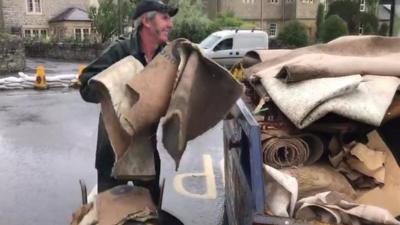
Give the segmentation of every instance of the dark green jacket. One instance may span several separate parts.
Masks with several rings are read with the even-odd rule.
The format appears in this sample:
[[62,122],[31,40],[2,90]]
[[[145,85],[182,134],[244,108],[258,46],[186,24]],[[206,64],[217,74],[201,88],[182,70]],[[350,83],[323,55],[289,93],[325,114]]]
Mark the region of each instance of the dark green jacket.
[[[147,64],[140,45],[140,37],[138,32],[133,32],[129,38],[119,38],[104,51],[101,56],[92,62],[82,71],[82,75],[80,77],[81,85],[80,92],[83,99],[88,102],[96,103],[100,103],[100,97],[90,84],[89,80],[94,76],[107,68],[116,62],[129,55],[133,56],[141,62],[144,66]],[[100,173],[106,174],[110,175],[114,162],[114,154],[100,113],[96,156],[96,167]],[[160,51],[163,46],[160,46],[156,51],[155,55]]]
[[82,75],[80,76],[81,86],[80,92],[83,99],[88,102],[99,103],[100,100],[98,95],[96,93],[88,83],[89,79],[107,68],[116,62],[127,56],[132,55],[137,59],[144,65],[146,65],[146,61],[140,47],[140,38],[137,31],[131,34],[130,38],[124,38],[122,37],[112,43],[102,54],[102,55],[89,64],[82,72]]

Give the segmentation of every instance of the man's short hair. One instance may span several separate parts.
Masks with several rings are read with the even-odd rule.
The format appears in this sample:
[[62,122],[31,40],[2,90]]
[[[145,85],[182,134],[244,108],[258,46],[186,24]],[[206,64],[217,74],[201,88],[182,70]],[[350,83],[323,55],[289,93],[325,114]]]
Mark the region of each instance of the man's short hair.
[[155,17],[157,13],[157,11],[151,11],[147,12],[143,14],[139,17],[135,19],[133,25],[134,29],[139,29],[142,25],[142,18],[145,18],[149,20],[154,20]]

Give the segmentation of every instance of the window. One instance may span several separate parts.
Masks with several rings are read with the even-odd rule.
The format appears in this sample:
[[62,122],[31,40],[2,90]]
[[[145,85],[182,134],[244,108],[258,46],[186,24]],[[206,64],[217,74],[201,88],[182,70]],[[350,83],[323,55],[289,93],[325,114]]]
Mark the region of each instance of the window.
[[43,29],[41,30],[40,31],[40,37],[44,37],[43,38],[47,37],[47,30]]
[[208,49],[212,47],[221,37],[219,36],[213,35],[211,35],[209,36],[200,43],[200,46],[205,49]]
[[365,0],[360,0],[360,11],[362,12],[366,11],[366,5]]
[[275,4],[279,3],[279,0],[270,0],[270,3]]
[[75,40],[79,40],[83,41],[84,40],[88,40],[90,37],[90,29],[88,28],[77,28],[73,29],[75,30],[74,34],[75,38]]
[[226,39],[220,42],[214,49],[214,51],[227,50],[228,50],[232,49],[233,45],[233,39],[231,38],[227,38],[229,39]]
[[364,32],[364,28],[362,24],[359,26],[359,33],[361,36]]
[[89,38],[90,33],[88,28],[84,29],[83,30],[83,38],[84,40],[88,40]]
[[82,34],[81,29],[75,29],[75,39],[77,40],[81,40],[82,38]]
[[277,32],[277,25],[278,24],[273,23],[269,24],[269,35],[272,37],[276,36]]
[[37,29],[33,29],[32,32],[32,37],[35,38],[39,38],[39,30]]
[[24,29],[24,37],[26,38],[43,39],[47,38],[47,29],[42,29],[36,28],[38,29]]
[[41,0],[26,0],[27,2],[27,12],[30,14],[41,14],[42,12]]
[[31,37],[31,30],[25,30],[24,32],[24,36],[27,37]]
[[315,2],[312,0],[302,0],[302,3],[308,4],[312,4]]
[[245,4],[254,4],[255,0],[243,0],[241,1]]

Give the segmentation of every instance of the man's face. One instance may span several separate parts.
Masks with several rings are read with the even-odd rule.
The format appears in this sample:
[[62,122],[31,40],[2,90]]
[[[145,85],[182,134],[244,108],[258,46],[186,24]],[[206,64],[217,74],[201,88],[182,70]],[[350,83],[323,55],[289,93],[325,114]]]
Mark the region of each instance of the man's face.
[[157,12],[154,19],[150,21],[148,21],[147,25],[153,35],[155,36],[159,43],[164,43],[168,41],[168,37],[169,33],[173,26],[172,20],[168,14],[169,13],[165,13]]

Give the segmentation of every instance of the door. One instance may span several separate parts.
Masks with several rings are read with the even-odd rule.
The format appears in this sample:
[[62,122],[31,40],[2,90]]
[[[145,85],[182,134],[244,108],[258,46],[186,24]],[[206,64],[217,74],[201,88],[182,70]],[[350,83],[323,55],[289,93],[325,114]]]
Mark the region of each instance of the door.
[[226,67],[228,68],[233,65],[233,64],[237,58],[234,54],[233,49],[232,51],[233,45],[233,38],[226,38],[221,41],[215,46],[210,55],[210,59],[211,58],[221,65]]

